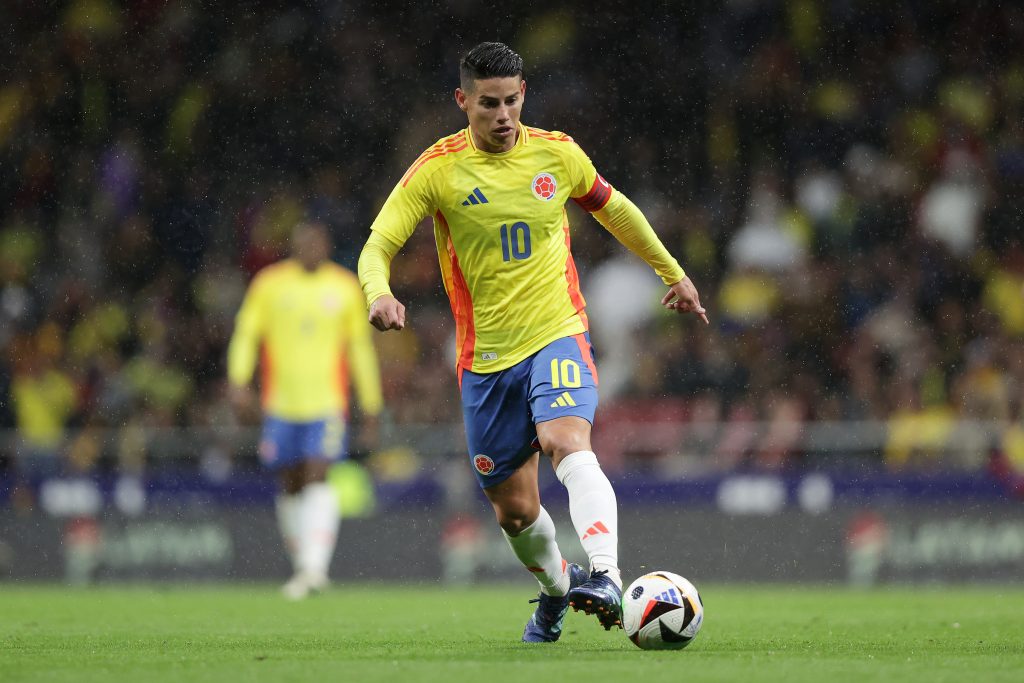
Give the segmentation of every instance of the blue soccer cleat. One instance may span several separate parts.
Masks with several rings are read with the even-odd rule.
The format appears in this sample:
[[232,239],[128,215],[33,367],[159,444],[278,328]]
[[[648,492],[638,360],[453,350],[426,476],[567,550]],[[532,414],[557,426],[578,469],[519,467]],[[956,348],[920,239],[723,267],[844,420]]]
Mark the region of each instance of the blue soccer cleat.
[[[569,607],[568,596],[550,596],[541,592],[539,598],[529,601],[539,603],[534,613],[527,623],[522,636],[522,642],[554,642],[558,640],[561,634],[563,621]],[[570,591],[581,584],[586,580],[586,572],[582,567],[576,564],[569,564],[568,569],[570,581]]]
[[600,623],[607,631],[616,626],[622,629],[622,589],[612,581],[606,570],[592,572],[589,578],[579,586],[570,589],[567,597],[569,605],[576,611],[582,611],[589,615],[596,615]]

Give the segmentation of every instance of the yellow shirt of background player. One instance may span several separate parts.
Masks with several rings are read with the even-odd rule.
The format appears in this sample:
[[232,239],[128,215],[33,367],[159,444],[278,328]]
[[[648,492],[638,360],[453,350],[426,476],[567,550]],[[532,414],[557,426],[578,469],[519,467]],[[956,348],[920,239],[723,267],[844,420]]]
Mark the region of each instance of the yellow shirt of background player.
[[325,263],[311,273],[293,258],[262,269],[254,278],[237,316],[236,327],[228,352],[228,377],[233,384],[244,386],[251,380],[262,344],[261,368],[263,410],[272,417],[298,422],[324,419],[347,411],[350,374],[358,394],[360,407],[366,414],[378,414],[382,404],[380,381],[362,293],[355,275],[334,263]]

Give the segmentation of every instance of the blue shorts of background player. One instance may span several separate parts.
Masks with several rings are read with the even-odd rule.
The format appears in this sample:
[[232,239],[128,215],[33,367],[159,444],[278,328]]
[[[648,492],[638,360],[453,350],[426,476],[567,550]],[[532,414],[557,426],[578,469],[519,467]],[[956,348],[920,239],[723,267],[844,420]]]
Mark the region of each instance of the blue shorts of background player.
[[334,461],[343,458],[346,453],[346,432],[344,417],[340,416],[306,422],[288,421],[268,415],[264,420],[259,450],[260,461],[267,467],[274,470],[294,465],[306,460],[319,460]]
[[480,486],[485,489],[499,484],[508,478],[538,449],[535,424],[561,417],[574,416],[585,419],[592,424],[598,403],[598,380],[589,334],[580,334],[556,340],[514,366],[498,372],[485,374],[463,371],[460,378],[463,411],[470,461]]

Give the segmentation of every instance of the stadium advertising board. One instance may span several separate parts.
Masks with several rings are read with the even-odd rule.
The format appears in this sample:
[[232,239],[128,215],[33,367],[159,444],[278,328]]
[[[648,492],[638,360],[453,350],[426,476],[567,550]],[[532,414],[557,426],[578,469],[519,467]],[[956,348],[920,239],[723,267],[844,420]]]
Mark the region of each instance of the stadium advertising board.
[[[780,581],[845,582],[860,584],[943,581],[1010,581],[1024,575],[1024,510],[1017,504],[992,502],[970,506],[889,504],[838,508],[817,514],[789,507],[771,514],[741,515],[706,506],[681,512],[676,506],[623,509],[620,520],[622,569],[630,576],[654,567],[673,567],[699,581]],[[0,576],[10,580],[49,580],[76,583],[127,580],[234,580],[278,581],[287,577],[288,566],[280,551],[273,511],[264,506],[209,511],[189,517],[176,512],[149,512],[137,517],[109,513],[96,519],[3,512],[0,516]],[[482,510],[469,515],[405,510],[343,523],[331,573],[336,580],[398,579],[440,581],[521,579],[521,569]],[[572,561],[584,559],[566,519],[557,519],[564,552]]]

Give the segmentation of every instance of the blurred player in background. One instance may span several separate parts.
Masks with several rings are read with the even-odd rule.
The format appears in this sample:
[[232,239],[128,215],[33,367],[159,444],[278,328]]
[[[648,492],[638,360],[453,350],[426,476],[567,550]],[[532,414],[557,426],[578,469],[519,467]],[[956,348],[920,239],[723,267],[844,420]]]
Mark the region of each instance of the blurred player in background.
[[259,356],[264,422],[259,454],[263,463],[278,474],[281,489],[275,510],[295,573],[282,589],[287,597],[298,600],[326,586],[340,518],[336,493],[325,480],[330,464],[346,454],[349,376],[353,379],[363,417],[361,438],[369,446],[375,441],[382,400],[378,362],[366,318],[366,307],[354,273],[328,260],[332,244],[325,226],[318,223],[299,224],[293,235],[293,256],[259,271],[250,285],[238,314],[228,353],[228,375],[232,402],[239,413],[251,410],[256,400],[250,385]]
[[[457,369],[471,464],[513,551],[540,583],[539,605],[523,631],[524,642],[548,642],[558,640],[568,607],[596,615],[605,629],[621,624],[621,580],[618,563],[616,497],[591,447],[590,434],[597,402],[597,372],[592,355],[585,306],[571,253],[565,202],[572,198],[657,272],[669,289],[661,304],[677,312],[692,312],[708,322],[694,287],[638,209],[599,175],[589,159],[568,135],[528,127],[519,122],[526,89],[521,58],[503,43],[482,43],[462,58],[456,103],[467,114],[469,127],[436,142],[411,165],[380,210],[359,261],[360,280],[370,308],[370,322],[380,330],[403,329],[406,310],[389,289],[390,263],[422,218],[432,215],[443,278],[457,325]],[[572,521],[590,561],[590,572],[564,561],[555,539],[555,526],[539,500],[538,449],[549,456],[558,478],[568,489]]]

